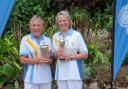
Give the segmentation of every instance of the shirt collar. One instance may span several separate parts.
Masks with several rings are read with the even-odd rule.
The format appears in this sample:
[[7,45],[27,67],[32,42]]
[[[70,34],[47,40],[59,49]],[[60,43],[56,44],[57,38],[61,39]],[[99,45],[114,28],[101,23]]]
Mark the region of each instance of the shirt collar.
[[[73,33],[73,28],[70,28],[66,33],[66,35],[72,35]],[[62,35],[61,31],[60,33],[59,31],[59,35]]]
[[[38,39],[40,40],[44,40],[44,35],[40,35],[42,36]],[[30,35],[32,39],[36,39],[32,33]]]

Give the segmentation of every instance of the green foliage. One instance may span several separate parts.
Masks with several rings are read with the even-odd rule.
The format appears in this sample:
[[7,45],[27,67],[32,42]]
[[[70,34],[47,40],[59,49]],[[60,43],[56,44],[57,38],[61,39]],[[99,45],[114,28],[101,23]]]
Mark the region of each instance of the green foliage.
[[98,31],[101,30],[105,30],[110,32],[112,28],[113,12],[114,8],[113,10],[114,1],[110,0],[105,1],[107,0],[96,0],[98,1],[94,0],[92,0],[88,2],[95,2],[91,5],[93,6],[88,9],[90,10],[88,10],[91,16],[91,20],[92,19],[94,24],[93,29],[96,33]]
[[[89,17],[89,13],[85,10],[87,9],[76,7],[72,7],[70,11],[71,17],[73,21],[73,26],[76,27],[82,24],[85,24],[90,20]],[[83,22],[84,23],[82,23],[82,22]],[[86,25],[84,25],[84,26],[85,26]]]
[[86,61],[85,59],[83,64],[85,65],[84,75],[85,73],[85,79],[89,79],[89,80],[94,78],[96,75],[95,75],[97,71],[97,69],[96,69],[98,65],[105,65],[103,66],[108,65],[110,64],[109,57],[110,56],[106,56],[111,54],[103,54],[99,49],[99,44],[98,46],[95,42],[95,44],[93,43],[88,43],[87,46],[88,44],[88,49],[89,53],[88,54],[89,56],[87,60]]
[[[0,57],[0,89],[4,83],[5,83],[9,86],[6,87],[10,87],[11,86],[7,84],[9,84],[12,83],[16,81],[16,75],[20,72],[21,68],[19,64],[19,60],[18,51],[16,47],[16,44],[14,38],[10,36],[11,37],[6,36],[0,40],[0,54],[1,52]],[[9,89],[11,88],[6,88]]]
[[46,17],[44,18],[45,22],[45,28],[43,33],[47,36],[51,38],[52,38],[53,34],[58,31],[58,30],[55,24],[55,16],[53,14],[52,16]]
[[28,33],[29,32],[28,27],[29,22],[30,18],[34,15],[37,15],[43,18],[44,17],[48,15],[47,12],[48,7],[49,9],[49,4],[51,0],[16,0],[16,2],[12,13],[10,17],[9,22],[7,26],[7,29],[11,34],[15,32],[13,31],[21,30],[21,32],[23,35]]
[[13,85],[12,84],[8,84],[6,88],[8,89],[12,89],[13,87]]
[[19,89],[19,84],[17,80],[14,82],[14,87],[15,89]]
[[96,16],[92,17],[93,21],[94,21],[95,25],[93,29],[96,31],[101,30],[105,30],[110,32],[112,28],[112,20],[113,18],[111,14],[102,13],[99,11],[94,15]]
[[2,74],[10,78],[14,78],[16,75],[16,73],[12,65],[11,65],[7,63],[8,64],[5,64],[2,71],[1,72]]
[[[1,40],[0,41],[0,86],[0,89],[4,83],[7,83],[9,88],[13,86],[9,85],[12,84],[15,89],[18,89],[19,85],[18,81],[16,79],[16,74],[18,74],[20,72],[21,68],[19,65],[19,60],[18,53],[19,45],[21,37],[29,33],[29,22],[30,18],[34,15],[37,15],[44,19],[45,23],[45,26],[43,34],[44,34],[49,37],[52,38],[53,34],[58,31],[58,29],[55,24],[55,19],[56,13],[64,9],[66,9],[63,7],[67,5],[59,5],[55,8],[56,9],[52,8],[52,4],[54,4],[52,0],[16,0],[16,3],[13,10],[6,28],[6,34],[10,35],[11,36],[6,36]],[[90,30],[94,31],[97,35],[95,37],[95,41],[94,39],[93,43],[89,43],[87,44],[89,51],[89,58],[83,62],[85,63],[88,70],[87,75],[89,76],[88,79],[92,79],[93,78],[95,73],[96,73],[96,69],[95,67],[99,64],[108,64],[110,63],[109,56],[110,58],[110,53],[105,52],[100,49],[102,49],[101,46],[107,44],[102,44],[104,40],[105,39],[101,39],[106,35],[97,34],[98,32],[102,32],[104,30],[108,32],[110,32],[112,25],[112,6],[111,0],[107,1],[103,0],[106,4],[105,8],[101,8],[104,10],[99,10],[92,14],[92,13],[88,11],[83,7],[81,7],[69,6],[67,9],[71,15],[71,17],[73,21],[73,27],[77,29],[75,30],[79,30],[79,28],[81,32],[84,37],[87,35]],[[16,41],[14,38],[13,38],[15,33],[17,33]],[[109,48],[108,49],[104,49],[108,51],[111,49]],[[13,71],[13,73],[8,73],[11,71]],[[100,36],[102,37],[97,37]],[[110,43],[109,46],[110,48]]]
[[48,38],[49,36],[52,40],[52,36],[54,35],[54,33],[58,31],[56,26],[54,25],[52,25],[52,26],[44,30],[46,31],[43,32]]
[[92,15],[92,18],[95,24],[94,29],[94,30],[98,31],[99,30],[105,30],[109,32],[112,30],[112,25],[113,15],[112,17],[113,13],[113,4],[114,6],[113,1],[109,0],[105,1],[107,0],[105,0],[101,3],[104,3],[104,6],[106,7],[102,8],[102,6],[100,10],[99,8],[95,13],[93,17]]
[[90,44],[92,43],[88,44],[89,56],[87,60],[84,61],[88,64],[98,64],[96,63],[101,64],[109,64],[109,60],[108,59],[110,58],[106,57],[107,53],[106,55],[102,53],[99,49],[98,45],[94,44]]
[[94,78],[94,75],[96,72],[94,64],[89,64],[91,65],[85,64],[85,62],[82,64],[84,64],[83,67],[84,71],[83,69],[83,79],[90,80]]
[[73,27],[80,30],[84,35],[84,33],[85,31],[86,33],[85,28],[90,29],[92,24],[93,24],[91,19],[90,16],[89,12],[84,8],[74,7],[72,7],[70,11],[71,16],[73,23]]

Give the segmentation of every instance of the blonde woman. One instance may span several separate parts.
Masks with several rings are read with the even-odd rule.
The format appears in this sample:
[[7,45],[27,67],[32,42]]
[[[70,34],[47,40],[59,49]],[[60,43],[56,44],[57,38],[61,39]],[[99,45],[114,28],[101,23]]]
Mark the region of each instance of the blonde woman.
[[51,89],[51,83],[52,79],[51,72],[50,64],[52,61],[52,59],[50,59],[50,55],[49,53],[48,57],[44,56],[41,55],[41,51],[40,47],[43,45],[47,45],[47,46],[50,52],[51,48],[51,44],[50,39],[45,36],[41,34],[44,29],[43,30],[44,26],[44,22],[41,18],[37,16],[33,16],[31,19],[29,24],[30,34],[27,35],[22,38],[20,48],[19,55],[20,53],[20,61],[24,66],[24,89]]
[[55,79],[57,81],[58,89],[82,89],[82,59],[87,59],[88,55],[88,51],[86,45],[82,36],[79,32],[75,31],[72,27],[72,21],[70,17],[68,12],[66,11],[62,11],[58,13],[56,17],[56,23],[59,29],[59,32],[55,33],[53,36],[53,44],[52,51],[54,54],[54,58],[55,58],[57,62],[56,64]]

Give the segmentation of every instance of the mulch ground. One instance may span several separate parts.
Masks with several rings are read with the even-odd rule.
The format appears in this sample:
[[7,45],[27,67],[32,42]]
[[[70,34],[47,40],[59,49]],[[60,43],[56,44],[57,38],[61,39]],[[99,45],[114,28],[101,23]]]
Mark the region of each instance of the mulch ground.
[[[87,84],[85,85],[88,85],[92,82],[97,82],[98,83],[98,87],[101,89],[109,89],[109,88],[105,88],[109,86],[110,88],[111,83],[111,68],[109,67],[107,68],[99,67],[98,66],[97,71],[93,79],[89,80],[84,80],[83,82]],[[120,69],[116,78],[113,83],[113,89],[121,89],[119,87],[123,88],[124,89],[128,88],[128,66],[127,65],[123,65]],[[18,75],[17,78],[20,85],[20,89],[23,89],[23,84],[22,75]],[[54,80],[52,84],[52,89],[57,89],[56,83]],[[85,89],[84,87],[83,89]]]

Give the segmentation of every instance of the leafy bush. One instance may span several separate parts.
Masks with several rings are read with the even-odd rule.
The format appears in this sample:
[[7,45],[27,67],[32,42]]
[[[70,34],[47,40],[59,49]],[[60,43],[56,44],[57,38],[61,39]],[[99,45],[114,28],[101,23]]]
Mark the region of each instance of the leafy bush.
[[21,32],[23,35],[28,33],[29,32],[28,29],[28,24],[30,19],[33,15],[37,15],[43,18],[44,17],[48,15],[47,10],[48,7],[49,9],[49,4],[51,0],[33,0],[35,1],[29,0],[16,0],[16,2],[12,13],[10,17],[9,22],[7,26],[7,31],[9,31],[9,33],[13,34],[14,32],[18,30],[18,31],[21,30]]
[[96,16],[92,17],[94,23],[95,23],[94,27],[93,28],[95,32],[96,30],[96,32],[100,30],[105,30],[110,32],[112,28],[112,20],[113,18],[111,14],[102,13],[99,11],[94,15]]
[[[90,10],[90,12],[84,7],[69,6],[66,9],[66,5],[62,5],[62,7],[59,3],[56,7],[56,5],[53,5],[55,0],[17,0],[7,25],[5,34],[9,36],[5,36],[0,42],[0,87],[4,84],[2,83],[7,83],[9,88],[10,87],[12,86],[9,84],[15,85],[15,87],[18,86],[18,82],[16,79],[16,73],[19,73],[21,69],[19,65],[19,61],[18,52],[20,40],[22,36],[26,35],[29,31],[28,26],[30,18],[34,15],[38,15],[44,19],[45,23],[45,28],[43,34],[51,38],[56,31],[58,31],[57,27],[55,25],[55,19],[56,13],[60,11],[61,10],[67,9],[71,15],[71,17],[73,21],[73,27],[77,30],[81,32],[85,40],[86,40],[89,51],[89,59],[83,62],[86,63],[89,70],[89,79],[92,79],[96,71],[95,67],[100,63],[101,64],[109,64],[110,62],[109,57],[110,59],[110,46],[111,44],[110,37],[103,39],[106,34],[108,35],[111,29],[112,23],[112,12],[112,5],[108,5],[111,3],[111,0],[107,1],[104,0],[104,2],[108,2],[107,5],[106,3],[107,9],[103,8],[103,11],[99,10],[92,14]],[[90,34],[90,32],[94,32],[90,35],[95,35],[92,40],[93,43],[87,40],[87,38]],[[13,37],[16,32],[17,38],[15,41]],[[13,73],[8,75],[8,72],[10,72],[10,70],[15,72]],[[61,0],[56,0],[58,2]],[[56,8],[54,10],[53,6]]]
[[88,74],[85,79],[93,79],[96,75],[97,69],[99,66],[103,66],[101,67],[108,65],[109,67],[110,63],[111,49],[110,44],[111,46],[111,41],[109,37],[110,37],[109,32],[105,31],[99,31],[96,33],[97,32],[93,33],[95,32],[90,33],[92,32],[89,33],[91,37],[90,36],[88,40],[88,36],[86,40],[87,42],[87,46],[89,51],[89,55],[88,59],[83,62],[85,62],[84,64],[86,65],[85,69],[85,73],[88,69]]
[[[7,84],[8,87],[9,84],[13,85],[15,84],[12,84],[17,82],[18,83],[16,78],[16,76],[21,70],[21,66],[20,68],[19,62],[18,49],[16,48],[16,44],[14,38],[11,36],[6,36],[0,40],[0,88],[2,88],[3,84]],[[14,86],[17,87],[18,87],[18,84],[17,84]]]

